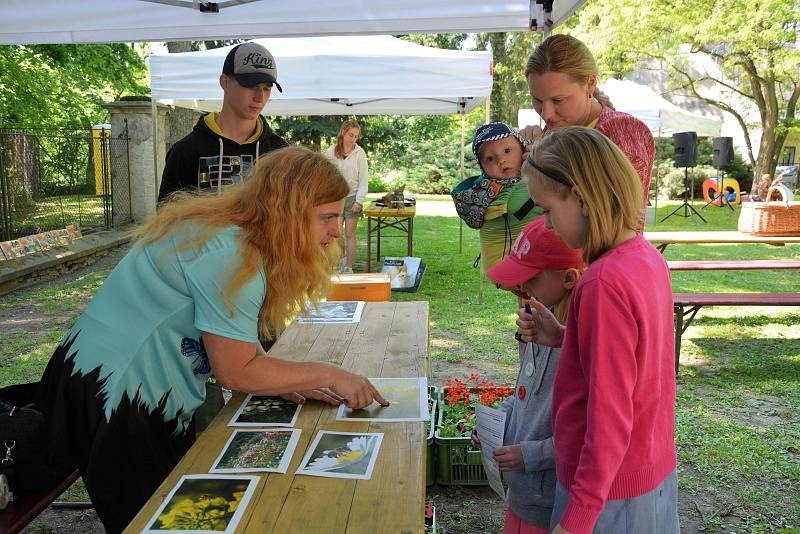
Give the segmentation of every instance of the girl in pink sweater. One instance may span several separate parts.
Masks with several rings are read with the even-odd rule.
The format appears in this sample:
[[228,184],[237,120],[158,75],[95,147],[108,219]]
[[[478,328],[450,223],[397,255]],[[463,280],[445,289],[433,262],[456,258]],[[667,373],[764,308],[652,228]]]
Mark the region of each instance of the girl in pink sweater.
[[569,247],[580,248],[589,267],[574,288],[566,325],[562,327],[546,307],[535,301],[533,315],[520,311],[518,323],[523,340],[562,348],[554,386],[552,408],[557,480],[556,497],[551,525],[556,533],[624,532],[657,534],[678,533],[675,427],[675,384],[672,292],[668,268],[662,256],[636,230],[642,195],[640,178],[622,151],[603,134],[590,128],[570,126],[553,132],[537,144],[521,170],[533,198],[544,211],[546,222]]

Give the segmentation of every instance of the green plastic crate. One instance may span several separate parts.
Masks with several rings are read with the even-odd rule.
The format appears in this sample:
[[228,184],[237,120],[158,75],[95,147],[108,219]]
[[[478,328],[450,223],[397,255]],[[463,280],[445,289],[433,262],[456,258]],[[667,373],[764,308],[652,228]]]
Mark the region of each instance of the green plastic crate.
[[440,437],[439,432],[442,422],[444,400],[444,394],[447,388],[439,389],[438,401],[440,408],[437,415],[435,437],[435,451],[437,463],[436,480],[438,484],[447,485],[489,485],[482,463],[481,451],[471,450],[471,437]]
[[434,473],[435,457],[434,436],[437,419],[438,389],[434,386],[428,386],[428,396],[431,401],[430,417],[427,426],[428,430],[426,444],[427,451],[426,458],[426,486],[431,486],[434,482]]

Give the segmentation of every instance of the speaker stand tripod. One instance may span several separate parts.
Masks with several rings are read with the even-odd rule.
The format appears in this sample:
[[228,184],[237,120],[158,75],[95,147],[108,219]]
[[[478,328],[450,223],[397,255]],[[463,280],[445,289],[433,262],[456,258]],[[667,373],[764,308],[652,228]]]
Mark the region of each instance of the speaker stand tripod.
[[[688,173],[688,167],[684,167],[685,173],[685,181],[684,200],[682,204],[678,206],[675,210],[660,220],[659,222],[663,222],[673,215],[677,215],[686,218],[693,218],[696,214],[704,223],[708,223],[702,216],[689,202],[689,197],[690,183]],[[683,213],[677,213],[683,209]]]
[[722,207],[727,206],[732,212],[736,212],[734,208],[731,204],[727,197],[727,194],[723,192],[723,188],[724,178],[725,174],[723,172],[718,181],[718,189],[716,197],[711,197],[710,200],[700,209],[704,209],[711,204],[712,204],[719,198],[720,202],[718,207]]

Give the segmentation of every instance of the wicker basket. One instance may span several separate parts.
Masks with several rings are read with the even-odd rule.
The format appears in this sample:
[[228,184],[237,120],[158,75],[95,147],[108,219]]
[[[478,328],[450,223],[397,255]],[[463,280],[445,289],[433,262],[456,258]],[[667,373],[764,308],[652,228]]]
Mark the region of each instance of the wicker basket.
[[800,202],[744,202],[742,206],[738,222],[738,231],[745,233],[766,236],[800,236]]

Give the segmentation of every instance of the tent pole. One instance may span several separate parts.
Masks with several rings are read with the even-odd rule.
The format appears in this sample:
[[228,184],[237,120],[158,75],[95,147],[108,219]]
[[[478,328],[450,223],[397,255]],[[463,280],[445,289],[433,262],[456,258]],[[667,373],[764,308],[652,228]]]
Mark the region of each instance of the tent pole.
[[[656,181],[655,194],[654,205],[655,213],[654,226],[657,224],[658,218],[657,212],[658,202],[659,187],[660,175],[660,164],[658,158],[658,146],[656,143],[656,152],[655,156],[656,164]],[[662,134],[661,129],[660,118],[659,120],[658,138],[660,139]]]
[[[460,184],[465,178],[465,153],[464,149],[465,137],[465,115],[462,111],[461,116],[461,127],[460,160]],[[459,254],[461,254],[463,249],[463,219],[459,216]]]
[[157,101],[151,96],[151,108],[152,130],[153,164],[154,162],[153,171],[154,173],[153,177],[154,181],[154,205],[157,206],[159,191],[158,168],[159,163],[158,158],[157,142],[158,138],[157,111]]

